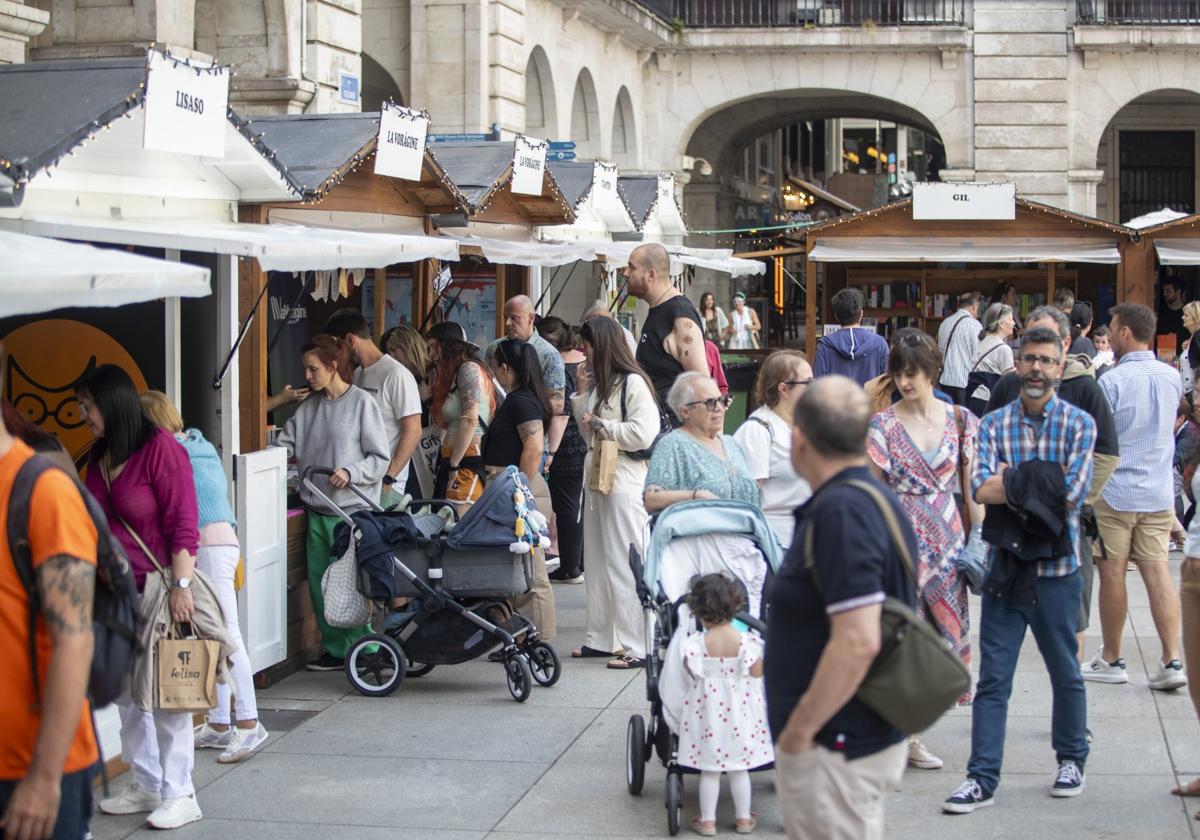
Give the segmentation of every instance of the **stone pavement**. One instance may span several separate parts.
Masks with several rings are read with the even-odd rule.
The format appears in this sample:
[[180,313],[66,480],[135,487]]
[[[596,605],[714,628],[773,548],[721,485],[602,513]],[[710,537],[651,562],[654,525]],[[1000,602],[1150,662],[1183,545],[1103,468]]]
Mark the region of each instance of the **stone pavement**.
[[[643,676],[605,670],[603,660],[569,661],[569,650],[583,641],[584,587],[556,586],[561,633],[556,642],[566,668],[558,686],[535,690],[524,706],[510,700],[500,666],[483,662],[438,668],[427,677],[406,681],[391,698],[369,699],[352,692],[342,673],[301,673],[260,694],[263,720],[273,735],[264,750],[241,766],[218,766],[215,751],[198,752],[195,777],[205,820],[173,833],[180,840],[293,840],[310,837],[363,840],[459,840],[637,838],[666,836],[663,771],[657,761],[647,766],[645,792],[635,799],[625,789],[624,738],[629,715],[646,711]],[[888,838],[1020,837],[1024,840],[1133,836],[1143,840],[1193,837],[1200,824],[1189,818],[1200,799],[1184,801],[1167,794],[1173,783],[1200,775],[1200,728],[1185,690],[1163,695],[1146,688],[1147,672],[1160,652],[1140,578],[1129,574],[1131,611],[1124,645],[1132,682],[1127,686],[1089,685],[1089,721],[1095,736],[1084,795],[1072,800],[1053,800],[1046,794],[1055,768],[1050,742],[1050,690],[1031,636],[1023,649],[1010,712],[1004,779],[994,807],[970,816],[942,816],[938,805],[960,783],[969,751],[970,709],[953,711],[923,738],[947,763],[943,771],[910,771],[887,805]],[[760,835],[782,835],[769,772],[754,776],[755,809],[760,815]],[[142,818],[100,816],[92,822],[96,840],[163,835],[141,829]],[[684,825],[695,812],[695,778],[686,779]],[[718,817],[732,837],[732,813],[725,790]],[[1098,619],[1089,636],[1089,654],[1099,642]]]

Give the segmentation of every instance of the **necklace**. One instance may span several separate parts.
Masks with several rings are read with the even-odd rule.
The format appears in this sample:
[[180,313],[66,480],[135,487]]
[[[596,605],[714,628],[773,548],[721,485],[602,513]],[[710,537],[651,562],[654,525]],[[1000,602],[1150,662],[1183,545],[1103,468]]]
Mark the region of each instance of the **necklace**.
[[[941,415],[936,415],[932,418],[927,414],[917,414],[906,409],[901,414],[916,423],[927,432],[934,432],[937,421]],[[901,413],[899,405],[896,412]],[[941,408],[936,406],[934,408]]]
[[651,304],[651,308],[653,308],[660,304],[666,297],[669,294],[675,290],[673,286],[669,285],[667,289],[663,292],[653,304]]

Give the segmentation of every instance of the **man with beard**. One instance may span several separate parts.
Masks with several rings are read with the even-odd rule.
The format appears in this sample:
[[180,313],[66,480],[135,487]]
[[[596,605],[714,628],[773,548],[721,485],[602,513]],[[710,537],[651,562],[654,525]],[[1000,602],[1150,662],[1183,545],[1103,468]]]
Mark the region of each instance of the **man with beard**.
[[[1069,548],[1078,544],[1079,512],[1091,482],[1095,423],[1086,413],[1057,397],[1054,386],[1064,360],[1058,335],[1047,328],[1033,328],[1022,336],[1016,365],[1021,382],[1021,399],[985,416],[978,431],[978,450],[970,487],[977,502],[998,507],[1002,516],[1020,479],[1032,468],[1035,476],[1045,474],[1047,464],[1062,471],[1063,483],[1055,492],[1068,521],[1068,553],[1032,564],[1029,597],[1018,597],[1015,589],[1006,594],[989,585],[983,593],[980,628],[980,673],[973,706],[971,755],[965,781],[942,805],[946,813],[965,814],[994,803],[994,793],[1000,781],[1008,706],[1017,660],[1027,628],[1032,631],[1050,676],[1053,695],[1052,742],[1059,767],[1049,793],[1060,798],[1077,796],[1084,788],[1083,768],[1089,751],[1086,735],[1086,692],[1077,661],[1076,621],[1082,589],[1078,552]],[[1013,504],[1028,511],[1030,498],[1012,499]],[[995,545],[991,549],[993,565],[1001,558]],[[989,508],[988,518],[998,512]]]

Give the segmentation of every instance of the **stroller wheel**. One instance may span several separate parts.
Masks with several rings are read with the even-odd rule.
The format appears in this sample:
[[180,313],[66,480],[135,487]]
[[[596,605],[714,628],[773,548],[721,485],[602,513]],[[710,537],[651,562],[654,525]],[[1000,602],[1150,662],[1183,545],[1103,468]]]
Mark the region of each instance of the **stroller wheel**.
[[406,675],[407,678],[417,678],[425,676],[433,670],[436,666],[432,664],[414,662],[410,660]]
[[[365,696],[385,696],[391,694],[405,678],[408,666],[407,658],[399,644],[389,636],[378,634],[368,634],[354,643],[345,659],[345,670],[352,687]],[[368,650],[372,645],[378,649],[373,652]]]
[[513,698],[519,702],[525,702],[531,693],[533,680],[530,665],[525,655],[518,655],[507,659],[505,663],[506,676],[509,690]]
[[537,684],[544,687],[553,686],[559,679],[561,675],[561,661],[555,649],[549,644],[545,642],[539,642],[528,649],[528,653],[532,677]]
[[627,730],[626,768],[628,789],[631,795],[640,795],[644,784],[645,766],[645,721],[641,715],[635,714],[630,717]]
[[668,816],[668,829],[671,836],[678,834],[680,828],[683,792],[683,781],[682,774],[677,771],[670,771],[667,778],[666,805]]

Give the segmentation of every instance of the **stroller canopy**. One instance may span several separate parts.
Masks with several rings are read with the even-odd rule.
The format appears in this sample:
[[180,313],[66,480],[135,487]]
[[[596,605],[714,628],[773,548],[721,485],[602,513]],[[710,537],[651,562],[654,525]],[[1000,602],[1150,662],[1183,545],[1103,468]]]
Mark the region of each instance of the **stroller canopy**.
[[479,499],[474,503],[446,538],[446,546],[452,549],[477,548],[507,548],[516,540],[515,527],[517,516],[514,500],[514,492],[520,488],[530,511],[536,510],[532,492],[520,472],[514,467],[509,467],[488,483]]

